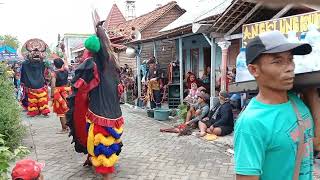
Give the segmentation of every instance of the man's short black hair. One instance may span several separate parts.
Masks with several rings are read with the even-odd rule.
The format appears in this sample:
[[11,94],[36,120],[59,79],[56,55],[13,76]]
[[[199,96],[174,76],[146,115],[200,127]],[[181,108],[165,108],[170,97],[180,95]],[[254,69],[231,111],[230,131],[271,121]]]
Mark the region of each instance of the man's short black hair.
[[62,68],[64,64],[64,62],[61,58],[58,58],[54,59],[54,66],[58,69]]

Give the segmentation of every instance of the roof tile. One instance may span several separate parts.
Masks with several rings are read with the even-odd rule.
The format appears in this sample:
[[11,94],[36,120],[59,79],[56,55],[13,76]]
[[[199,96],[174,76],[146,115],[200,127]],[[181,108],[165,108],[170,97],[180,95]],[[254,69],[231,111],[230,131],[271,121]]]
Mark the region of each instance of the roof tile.
[[117,26],[120,24],[127,22],[125,18],[116,4],[113,4],[113,5],[109,13],[104,25],[107,30],[108,28],[108,30]]
[[[126,39],[131,39],[132,28],[133,28],[141,32],[142,31],[146,28],[152,24],[177,5],[177,1],[172,1],[167,4],[163,6],[159,7],[152,11],[146,14],[140,16],[136,18],[125,22],[120,24],[114,28],[112,29],[107,29],[110,31],[108,32],[110,37],[119,36],[124,36],[128,38]],[[181,11],[185,11],[182,8]]]

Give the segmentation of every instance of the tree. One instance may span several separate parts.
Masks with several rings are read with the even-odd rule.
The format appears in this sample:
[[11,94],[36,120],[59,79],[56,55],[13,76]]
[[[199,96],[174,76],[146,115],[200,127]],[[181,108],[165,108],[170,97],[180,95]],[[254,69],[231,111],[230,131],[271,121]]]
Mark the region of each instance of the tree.
[[4,40],[3,41],[3,44],[11,47],[15,49],[17,49],[19,47],[20,43],[17,38],[17,37],[10,35],[0,35],[0,39]]

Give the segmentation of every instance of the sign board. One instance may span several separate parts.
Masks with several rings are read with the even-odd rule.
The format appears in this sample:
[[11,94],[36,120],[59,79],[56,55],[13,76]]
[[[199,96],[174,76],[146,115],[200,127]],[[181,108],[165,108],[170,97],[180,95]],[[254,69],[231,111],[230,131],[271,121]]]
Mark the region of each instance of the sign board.
[[[248,42],[260,34],[269,31],[278,30],[282,33],[288,38],[289,42],[296,43],[308,43],[314,48],[311,54],[303,56],[295,56],[294,59],[296,66],[295,72],[296,74],[312,72],[316,71],[320,71],[320,11],[316,11],[314,12],[308,13],[282,18],[265,21],[249,24],[243,25],[242,30],[243,34],[242,43],[242,47],[245,48]],[[245,55],[240,53],[237,59],[237,75],[236,81],[241,82],[253,80],[253,78],[248,71],[246,67],[245,60]]]

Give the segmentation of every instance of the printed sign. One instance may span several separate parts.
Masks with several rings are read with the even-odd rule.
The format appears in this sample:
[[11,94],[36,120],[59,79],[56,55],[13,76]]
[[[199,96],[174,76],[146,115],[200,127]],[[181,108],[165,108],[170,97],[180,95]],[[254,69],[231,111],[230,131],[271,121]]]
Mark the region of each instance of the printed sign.
[[300,37],[303,32],[307,32],[310,25],[315,25],[315,26],[319,31],[320,29],[320,11],[316,11],[316,12],[309,13],[292,16],[283,18],[265,21],[249,24],[243,25],[243,47],[247,46],[248,41],[252,39],[262,33],[274,30],[278,30],[282,33],[287,36],[291,32],[295,32],[297,37]]
[[[242,47],[245,48],[248,42],[260,34],[269,31],[278,30],[282,33],[287,37],[289,42],[296,43],[308,43],[312,46],[313,50],[311,54],[303,56],[295,56],[294,59],[296,66],[295,72],[296,74],[316,71],[320,71],[320,11],[316,11],[309,13],[303,14],[282,18],[260,22],[249,24],[243,25],[242,29],[243,31]],[[236,64],[237,68],[236,81],[241,82],[253,80],[253,78],[248,71],[245,61],[245,51],[241,51],[237,58],[237,62]]]

